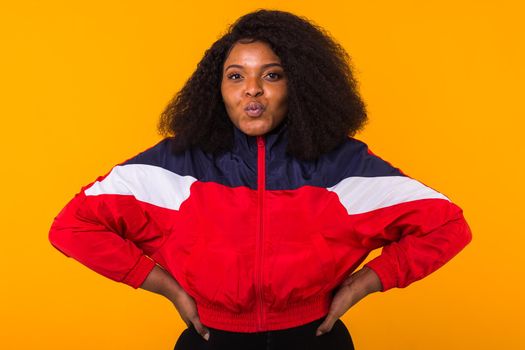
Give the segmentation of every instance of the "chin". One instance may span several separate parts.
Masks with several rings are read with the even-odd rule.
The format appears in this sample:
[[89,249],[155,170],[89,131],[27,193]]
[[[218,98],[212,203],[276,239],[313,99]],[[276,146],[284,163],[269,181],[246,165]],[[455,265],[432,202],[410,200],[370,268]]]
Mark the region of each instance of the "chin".
[[267,133],[267,131],[251,130],[247,130],[241,129],[241,131],[247,135],[252,136],[261,136]]
[[271,127],[267,125],[255,126],[255,127],[247,125],[241,125],[239,128],[242,132],[250,136],[260,136],[265,134],[271,130]]

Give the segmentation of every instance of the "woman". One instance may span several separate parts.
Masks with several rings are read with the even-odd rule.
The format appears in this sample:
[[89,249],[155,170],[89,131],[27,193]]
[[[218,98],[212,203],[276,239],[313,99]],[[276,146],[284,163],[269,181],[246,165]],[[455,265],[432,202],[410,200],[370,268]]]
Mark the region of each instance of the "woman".
[[[352,137],[366,122],[366,109],[357,91],[346,52],[323,31],[306,20],[286,12],[261,10],[243,16],[206,52],[197,69],[163,113],[159,127],[166,137],[153,147],[114,167],[108,174],[85,186],[55,218],[49,234],[50,242],[59,250],[108,278],[163,295],[173,303],[188,327],[178,340],[175,349],[353,349],[350,334],[339,318],[354,304],[370,293],[403,287],[430,274],[455,256],[472,238],[461,209],[442,194],[413,179],[372,153],[365,143]],[[383,246],[382,254],[355,271],[371,251]]]

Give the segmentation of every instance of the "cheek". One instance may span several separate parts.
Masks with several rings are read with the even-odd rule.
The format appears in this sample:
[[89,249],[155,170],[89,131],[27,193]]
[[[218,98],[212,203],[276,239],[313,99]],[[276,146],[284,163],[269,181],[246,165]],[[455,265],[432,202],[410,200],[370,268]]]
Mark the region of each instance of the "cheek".
[[287,108],[288,104],[288,98],[287,89],[283,89],[279,91],[277,97],[278,95],[277,101],[276,101],[280,109],[281,108]]
[[226,108],[230,109],[235,107],[238,103],[238,99],[239,100],[236,96],[235,90],[226,86],[222,86],[221,89],[222,98]]

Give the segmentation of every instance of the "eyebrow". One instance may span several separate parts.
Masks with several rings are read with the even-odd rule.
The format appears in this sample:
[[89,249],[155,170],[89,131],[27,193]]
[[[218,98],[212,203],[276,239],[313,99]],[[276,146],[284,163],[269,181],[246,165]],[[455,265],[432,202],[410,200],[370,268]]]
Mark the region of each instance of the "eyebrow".
[[[282,65],[278,63],[269,63],[261,66],[262,69],[265,69],[269,67],[276,66],[281,67],[282,69]],[[225,71],[231,68],[236,68],[243,69],[244,67],[240,65],[236,64],[233,64],[228,66],[223,70]]]

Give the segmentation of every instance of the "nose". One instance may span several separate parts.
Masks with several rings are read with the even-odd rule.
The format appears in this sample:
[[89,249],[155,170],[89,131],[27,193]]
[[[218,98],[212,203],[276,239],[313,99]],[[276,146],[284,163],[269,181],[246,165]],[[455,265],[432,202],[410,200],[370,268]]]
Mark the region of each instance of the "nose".
[[246,83],[245,94],[248,96],[252,97],[256,97],[262,95],[264,92],[263,88],[259,79],[255,78],[248,78],[247,80],[246,78]]

